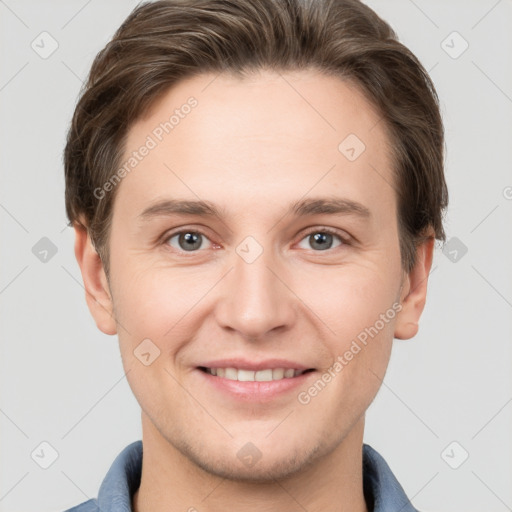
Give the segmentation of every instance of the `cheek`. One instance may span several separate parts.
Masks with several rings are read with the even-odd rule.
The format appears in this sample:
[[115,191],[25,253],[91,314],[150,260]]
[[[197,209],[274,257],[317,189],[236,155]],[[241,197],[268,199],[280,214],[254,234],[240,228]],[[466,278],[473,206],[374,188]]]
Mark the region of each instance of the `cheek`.
[[[216,272],[203,272],[199,275],[197,270],[183,267],[179,269],[162,268],[157,265],[147,265],[137,268],[132,264],[129,269],[126,265],[124,273],[118,272],[114,296],[116,320],[121,327],[118,329],[119,343],[125,371],[132,369],[131,378],[135,380],[135,375],[143,371],[142,380],[149,384],[148,376],[153,375],[153,380],[163,379],[167,381],[170,377],[166,374],[164,368],[172,367],[179,371],[178,359],[183,350],[196,335],[205,318],[211,310],[207,303],[208,294],[220,279]],[[148,339],[157,346],[153,352],[161,354],[149,368],[141,368],[141,363],[136,357],[143,349],[141,343]],[[151,350],[152,345],[146,341]]]
[[323,378],[330,380],[334,383],[317,403],[338,403],[341,408],[346,407],[356,415],[363,405],[369,405],[379,389],[387,367],[392,347],[395,321],[400,306],[396,301],[399,285],[394,270],[360,265],[331,272],[328,279],[324,278],[323,294],[319,288],[313,289],[304,286],[301,291],[304,301],[314,313],[310,318],[320,318],[327,351],[330,357],[330,367],[322,369]]
[[[376,324],[379,331],[384,336],[392,336],[395,313],[393,306],[398,296],[399,283],[398,274],[394,269],[386,269],[368,265],[353,266],[343,268],[324,270],[322,275],[303,277],[297,285],[298,294],[323,323],[330,333],[329,337],[340,351],[347,343]],[[322,286],[311,286],[310,282],[323,283]],[[381,315],[386,315],[386,322],[380,321]]]
[[171,396],[176,403],[186,403],[187,399],[176,379],[180,382],[182,375],[173,363],[179,350],[188,343],[193,333],[190,329],[187,315],[193,315],[194,307],[205,293],[207,284],[204,279],[195,280],[183,272],[171,272],[153,265],[136,267],[133,262],[123,267],[124,261],[117,266],[116,285],[113,291],[117,323],[123,326],[118,331],[120,351],[124,369],[132,391],[146,413],[162,418],[170,412],[163,406]]
[[330,357],[329,366],[321,369],[319,379],[329,381],[323,392],[323,383],[314,384],[315,389],[305,389],[306,398],[316,396],[312,401],[318,414],[330,417],[330,421],[339,425],[340,430],[348,417],[357,418],[372,402],[381,386],[391,354],[395,321],[399,304],[395,303],[395,287],[375,276],[364,279],[352,272],[351,277],[343,276],[329,280],[329,286],[324,294],[310,292],[305,301],[322,321],[322,325],[326,325],[324,342]]
[[126,326],[128,331],[136,333],[150,333],[155,336],[161,337],[192,309],[206,292],[208,282],[207,275],[203,274],[200,279],[186,268],[178,269],[159,268],[154,265],[144,265],[138,266],[132,262],[123,261],[119,267],[122,271],[118,272],[114,294],[114,300],[116,308],[116,318]]

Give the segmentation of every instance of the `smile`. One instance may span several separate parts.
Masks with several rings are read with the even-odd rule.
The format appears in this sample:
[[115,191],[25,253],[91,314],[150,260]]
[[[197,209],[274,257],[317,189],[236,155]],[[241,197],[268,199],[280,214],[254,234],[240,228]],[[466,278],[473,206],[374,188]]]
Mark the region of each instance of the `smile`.
[[313,369],[302,370],[290,368],[270,368],[253,371],[255,370],[238,369],[233,367],[217,368],[199,367],[200,370],[211,375],[224,378],[230,380],[248,382],[254,381],[261,382],[275,381],[284,379],[297,377],[308,372],[313,371]]

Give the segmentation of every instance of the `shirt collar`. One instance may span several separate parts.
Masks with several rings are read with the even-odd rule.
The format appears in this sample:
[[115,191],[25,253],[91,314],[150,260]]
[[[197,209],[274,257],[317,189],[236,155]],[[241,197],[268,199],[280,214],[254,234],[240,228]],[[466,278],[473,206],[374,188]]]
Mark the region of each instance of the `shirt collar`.
[[368,510],[375,512],[384,512],[388,511],[405,512],[419,512],[412,505],[405,492],[383,457],[377,451],[367,444],[363,444],[363,488]]
[[133,496],[139,487],[141,479],[143,447],[141,439],[125,447],[121,453],[117,456],[102,483],[99,490],[98,497],[98,507],[101,512],[133,512],[131,503]]
[[[103,512],[133,512],[131,504],[133,496],[139,487],[141,478],[143,446],[141,440],[129,444],[116,458],[103,481],[100,488],[97,501],[99,510]],[[365,498],[369,512],[388,512],[392,510],[398,512],[419,512],[412,505],[399,482],[382,456],[368,444],[363,444],[363,486]],[[78,507],[76,512],[80,512]]]

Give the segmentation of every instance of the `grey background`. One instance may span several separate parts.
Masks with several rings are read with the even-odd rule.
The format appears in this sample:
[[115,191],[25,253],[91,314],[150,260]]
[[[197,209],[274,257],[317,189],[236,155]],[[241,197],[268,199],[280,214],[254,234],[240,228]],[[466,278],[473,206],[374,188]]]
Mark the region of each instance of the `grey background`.
[[[512,135],[512,1],[374,0],[367,2],[396,29],[402,41],[414,51],[431,74],[440,95],[447,136],[446,174],[450,191],[450,208],[445,222],[449,241],[444,254],[439,246],[436,251],[426,307],[417,336],[411,341],[396,341],[389,368],[380,392],[368,411],[365,441],[378,450],[386,459],[416,507],[423,511],[512,511],[512,349],[512,199],[511,145]],[[116,339],[98,331],[86,306],[80,272],[73,253],[73,231],[66,226],[62,156],[64,139],[81,83],[94,57],[133,8],[136,1],[65,0],[49,2],[0,0],[0,170],[1,174],[0,203],[1,246],[0,257],[1,400],[0,405],[1,450],[0,511],[59,511],[97,495],[98,488],[113,459],[128,443],[141,438],[140,411],[124,376]],[[39,35],[46,30],[59,45],[53,54],[44,59],[30,46],[34,40],[39,52],[51,50],[51,39]],[[48,442],[59,456],[46,470],[40,466],[51,462],[52,449],[40,443]],[[470,47],[460,56],[466,40]],[[460,465],[466,451],[470,456]]]

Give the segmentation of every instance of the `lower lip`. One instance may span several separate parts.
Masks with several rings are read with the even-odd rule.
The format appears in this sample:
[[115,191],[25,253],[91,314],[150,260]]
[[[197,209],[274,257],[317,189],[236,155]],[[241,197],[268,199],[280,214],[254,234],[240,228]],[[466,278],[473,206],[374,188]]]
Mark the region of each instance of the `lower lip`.
[[299,376],[272,381],[240,381],[227,379],[222,377],[215,376],[198,369],[195,371],[200,374],[207,384],[222,392],[230,395],[234,398],[246,401],[257,402],[263,402],[270,401],[299,387],[304,385],[307,380],[317,372],[312,371],[299,375]]

